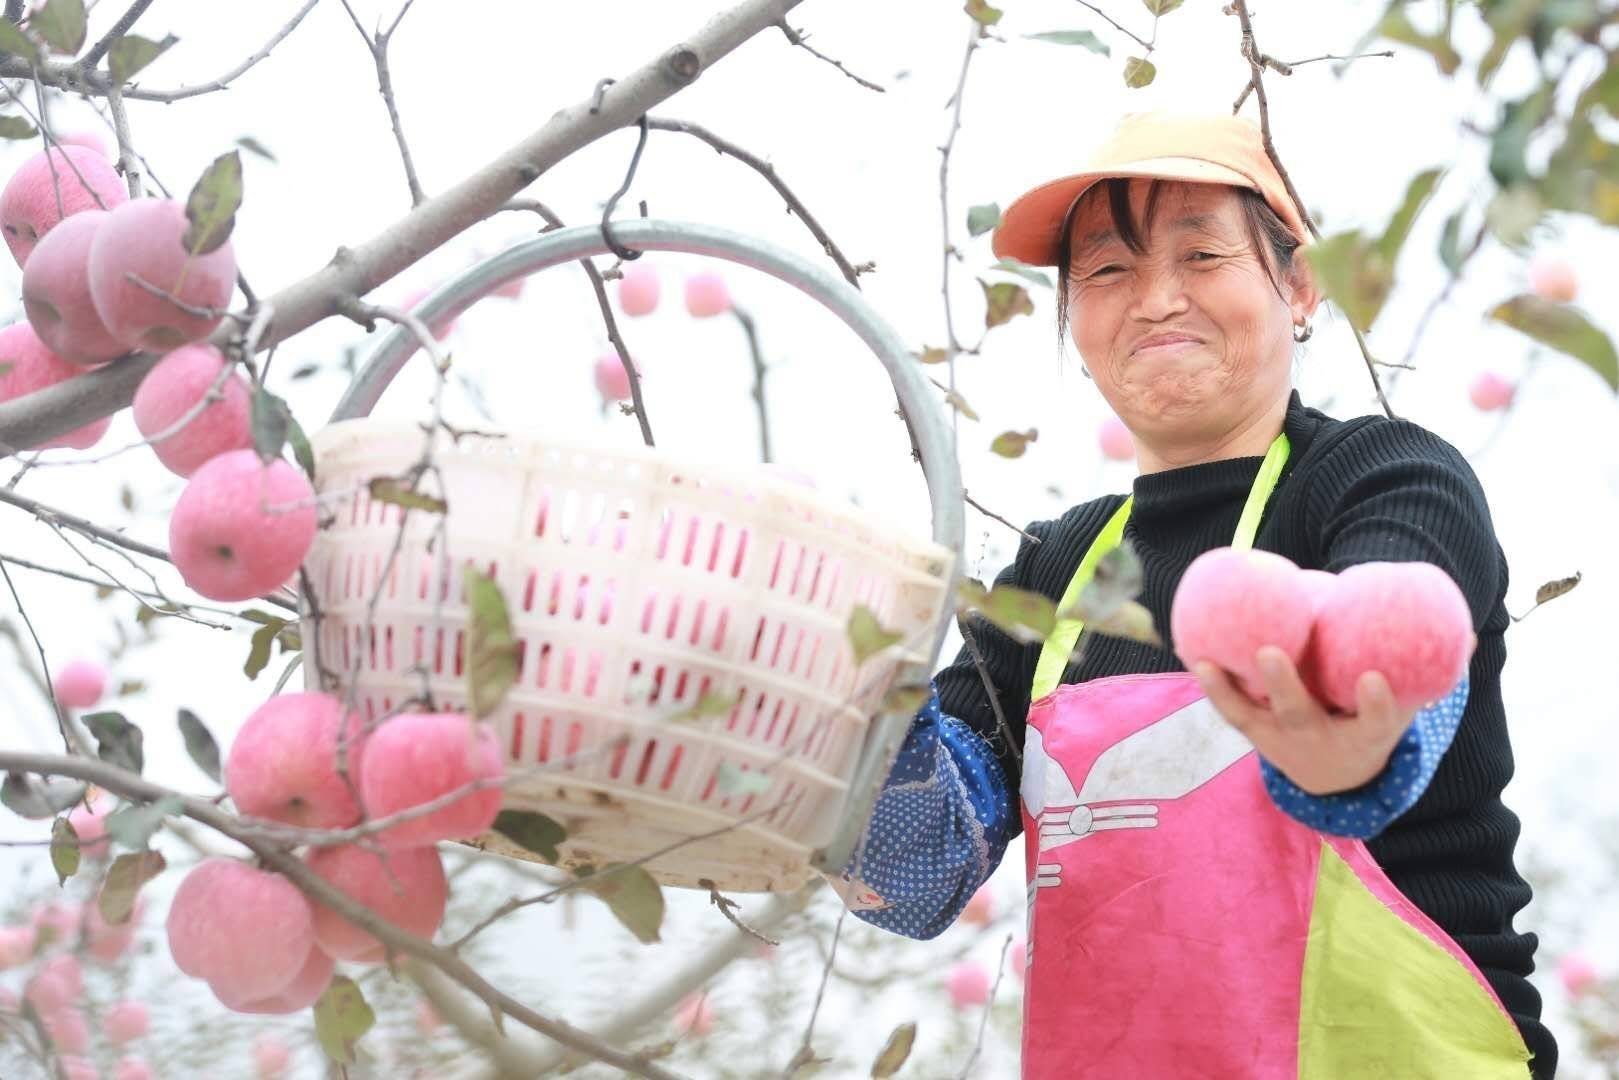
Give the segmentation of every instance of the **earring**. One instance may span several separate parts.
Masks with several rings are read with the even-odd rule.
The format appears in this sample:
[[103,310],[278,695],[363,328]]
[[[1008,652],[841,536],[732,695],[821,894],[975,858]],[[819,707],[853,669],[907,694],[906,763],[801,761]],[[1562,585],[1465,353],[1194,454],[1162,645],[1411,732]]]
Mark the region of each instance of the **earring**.
[[1302,343],[1308,341],[1313,333],[1313,324],[1307,320],[1301,323],[1296,324],[1293,330],[1293,339],[1298,343]]

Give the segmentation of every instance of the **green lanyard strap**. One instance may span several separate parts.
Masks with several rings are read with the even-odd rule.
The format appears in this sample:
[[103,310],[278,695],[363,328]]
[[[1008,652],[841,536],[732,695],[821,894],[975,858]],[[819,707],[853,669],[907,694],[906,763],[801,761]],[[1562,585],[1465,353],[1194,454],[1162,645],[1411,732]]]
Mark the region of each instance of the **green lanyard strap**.
[[[1239,548],[1252,547],[1263,512],[1284,468],[1290,452],[1290,444],[1284,432],[1271,443],[1251,489],[1237,526],[1232,546]],[[1084,620],[1077,618],[1063,618],[1058,620],[1051,635],[1046,639],[1037,662],[1031,688],[1031,702],[1040,700],[1058,686],[1084,628]],[[1133,496],[1127,498],[1111,517],[1086,552],[1068,585],[1057,608],[1058,612],[1074,610],[1100,559],[1119,544],[1133,504]]]

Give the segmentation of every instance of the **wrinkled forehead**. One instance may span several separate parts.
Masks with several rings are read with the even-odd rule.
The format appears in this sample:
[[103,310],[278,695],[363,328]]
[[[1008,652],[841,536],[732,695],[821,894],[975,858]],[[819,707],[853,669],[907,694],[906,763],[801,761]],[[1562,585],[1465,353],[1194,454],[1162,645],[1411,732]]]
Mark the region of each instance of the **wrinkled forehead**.
[[[1236,188],[1229,185],[1165,181],[1160,181],[1149,205],[1153,182],[1145,179],[1130,179],[1128,187],[1130,214],[1137,232],[1145,240],[1153,234],[1183,231],[1225,232],[1240,228],[1241,206]],[[1119,239],[1106,181],[1094,185],[1081,196],[1075,211],[1072,229],[1072,254],[1077,257],[1090,249]]]

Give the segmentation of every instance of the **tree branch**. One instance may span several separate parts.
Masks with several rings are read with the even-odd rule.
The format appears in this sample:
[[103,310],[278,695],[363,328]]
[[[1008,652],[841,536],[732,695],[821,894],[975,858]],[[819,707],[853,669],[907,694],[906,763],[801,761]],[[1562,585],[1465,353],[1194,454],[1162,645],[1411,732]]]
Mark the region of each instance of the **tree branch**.
[[364,29],[348,0],[340,0],[372,55],[378,76],[379,92],[383,98],[403,164],[413,206],[419,206],[426,198],[417,176],[412,157],[404,135],[392,85],[387,50],[392,35],[411,6],[413,0],[405,0],[394,21],[387,30],[373,36]]
[[154,0],[135,0],[130,7],[95,45],[76,61],[83,70],[92,70],[117,40],[129,32],[135,23],[151,4]]

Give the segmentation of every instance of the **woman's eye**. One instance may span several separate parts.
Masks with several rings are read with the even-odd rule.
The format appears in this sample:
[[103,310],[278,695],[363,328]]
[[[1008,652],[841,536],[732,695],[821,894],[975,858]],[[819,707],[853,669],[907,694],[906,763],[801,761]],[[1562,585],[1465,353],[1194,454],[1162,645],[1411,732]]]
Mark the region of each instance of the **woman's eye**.
[[1217,254],[1205,251],[1197,251],[1192,253],[1190,257],[1195,261],[1202,261],[1213,260],[1219,258]]
[[1093,278],[1122,271],[1122,267],[1110,264],[1092,272],[1086,277]]

